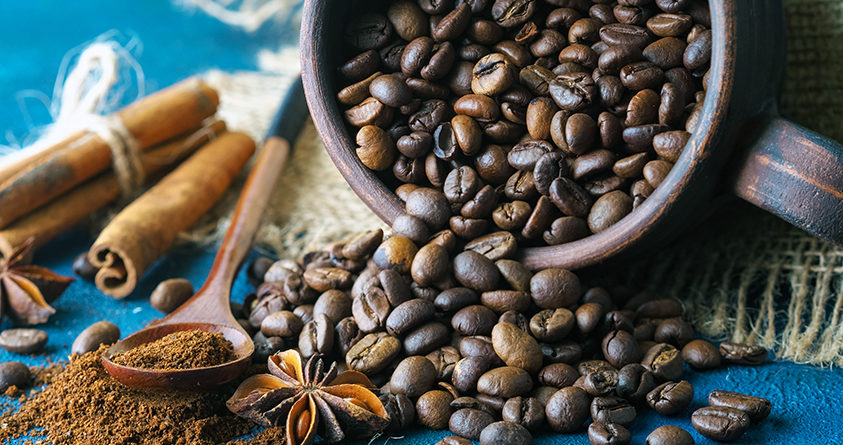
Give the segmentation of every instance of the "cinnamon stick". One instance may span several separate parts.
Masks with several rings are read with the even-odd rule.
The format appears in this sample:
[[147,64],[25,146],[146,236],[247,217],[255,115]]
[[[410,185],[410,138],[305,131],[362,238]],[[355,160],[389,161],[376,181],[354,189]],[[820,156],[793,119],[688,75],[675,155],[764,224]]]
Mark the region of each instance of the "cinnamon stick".
[[178,234],[191,226],[219,199],[254,151],[255,145],[251,138],[241,133],[226,133],[198,151],[117,215],[101,233],[88,253],[89,262],[100,269],[95,278],[96,285],[103,293],[122,299],[132,291],[143,274],[151,264],[170,248]]
[[[86,180],[95,176],[111,166],[112,156],[110,146],[95,133],[87,133],[44,159],[36,159],[36,163],[8,179],[0,185],[0,228],[5,227],[18,218],[41,206]],[[142,150],[200,127],[204,119],[214,114],[219,103],[217,93],[204,83],[195,79],[190,79],[146,97],[115,113]]]
[[[117,200],[121,192],[116,176],[113,172],[107,172],[80,185],[14,222],[6,228],[0,230],[0,256],[7,256],[13,247],[21,244],[31,236],[34,240],[34,249],[42,246],[59,234],[81,222],[93,212]],[[157,145],[142,153],[140,158],[144,171],[147,175],[153,175],[179,162],[212,139],[226,131],[225,122],[216,121],[198,132]]]
[[80,131],[51,146],[40,149],[36,149],[33,147],[26,147],[17,152],[8,155],[0,159],[0,165],[0,184],[4,183],[10,178],[29,168],[39,162],[41,162],[48,157],[72,144],[83,136],[85,132]]

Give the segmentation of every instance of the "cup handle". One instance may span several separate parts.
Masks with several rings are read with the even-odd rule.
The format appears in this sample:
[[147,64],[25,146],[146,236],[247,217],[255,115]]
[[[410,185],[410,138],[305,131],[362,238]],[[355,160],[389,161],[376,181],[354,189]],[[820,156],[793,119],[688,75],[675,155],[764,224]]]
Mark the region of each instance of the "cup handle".
[[745,128],[738,147],[746,146],[742,159],[738,159],[738,168],[733,184],[733,192],[745,200],[780,217],[798,227],[824,239],[843,245],[843,146],[781,117],[764,117],[750,122]]

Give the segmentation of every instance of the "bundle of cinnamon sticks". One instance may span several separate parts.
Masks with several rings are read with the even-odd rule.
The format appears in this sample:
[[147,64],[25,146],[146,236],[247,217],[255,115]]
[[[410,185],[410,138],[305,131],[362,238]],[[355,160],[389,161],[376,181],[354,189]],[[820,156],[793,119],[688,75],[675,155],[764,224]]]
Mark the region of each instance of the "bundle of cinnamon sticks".
[[[128,295],[149,266],[170,248],[179,232],[189,228],[219,199],[256,149],[253,140],[242,133],[228,132],[224,122],[214,119],[219,103],[217,92],[198,79],[190,79],[148,96],[118,111],[113,116],[131,140],[133,167],[148,182],[171,169],[161,180],[120,211],[100,234],[88,254],[89,261],[99,269],[95,281],[101,291],[118,298]],[[6,255],[29,238],[34,238],[36,247],[42,246],[57,235],[82,222],[96,210],[118,201],[127,184],[114,168],[114,150],[100,134],[82,130],[52,147],[4,164],[0,158],[0,255]]]

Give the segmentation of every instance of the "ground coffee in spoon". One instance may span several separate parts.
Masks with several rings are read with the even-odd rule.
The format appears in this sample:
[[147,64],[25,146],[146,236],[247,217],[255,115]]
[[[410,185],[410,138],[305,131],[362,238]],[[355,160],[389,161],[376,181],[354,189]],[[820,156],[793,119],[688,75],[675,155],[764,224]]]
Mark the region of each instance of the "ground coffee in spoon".
[[147,369],[189,369],[216,366],[236,359],[232,344],[219,333],[193,330],[173,333],[153,342],[145,344],[117,355],[111,360],[115,363],[124,366]]

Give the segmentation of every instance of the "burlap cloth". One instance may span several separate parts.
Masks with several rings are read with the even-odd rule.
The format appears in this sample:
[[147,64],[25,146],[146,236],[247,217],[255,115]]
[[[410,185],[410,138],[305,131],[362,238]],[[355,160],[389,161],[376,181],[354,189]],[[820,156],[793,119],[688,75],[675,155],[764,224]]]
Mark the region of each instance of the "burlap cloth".
[[[714,338],[757,343],[775,350],[778,357],[799,362],[843,366],[843,249],[821,241],[760,210],[736,201],[719,210],[708,222],[654,256],[640,259],[636,266],[619,274],[622,281],[651,290],[655,295],[681,298],[701,332]],[[295,146],[291,160],[282,177],[266,225],[259,237],[262,245],[283,257],[293,257],[357,231],[384,225],[352,192],[328,158],[311,122],[307,124]],[[787,71],[780,101],[782,113],[800,123],[839,141],[843,141],[843,74],[843,0],[785,0],[788,23]],[[259,139],[278,103],[254,102],[254,87],[259,85],[261,97],[280,97],[285,85],[274,79],[256,75],[218,80],[224,109],[237,109],[225,119],[239,121]]]

